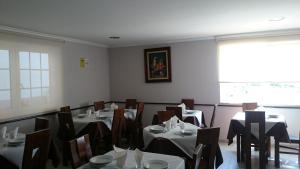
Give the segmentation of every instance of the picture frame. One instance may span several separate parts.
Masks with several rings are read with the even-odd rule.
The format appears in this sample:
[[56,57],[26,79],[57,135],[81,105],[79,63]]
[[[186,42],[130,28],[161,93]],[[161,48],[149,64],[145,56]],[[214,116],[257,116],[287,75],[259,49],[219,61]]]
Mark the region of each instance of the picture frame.
[[171,71],[171,48],[169,47],[162,47],[158,48],[144,49],[144,58],[145,66],[144,64],[145,72],[145,79],[146,83],[159,82],[171,82],[172,78]]

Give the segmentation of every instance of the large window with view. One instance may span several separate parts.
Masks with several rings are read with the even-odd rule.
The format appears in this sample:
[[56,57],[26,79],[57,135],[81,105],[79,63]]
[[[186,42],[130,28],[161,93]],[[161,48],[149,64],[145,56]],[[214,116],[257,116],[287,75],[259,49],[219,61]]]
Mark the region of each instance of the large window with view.
[[225,41],[219,43],[219,73],[220,95],[220,101],[223,103],[228,103],[257,102],[262,105],[285,106],[300,106],[300,65],[300,40],[294,39],[270,38],[268,39],[263,39],[236,41]]
[[42,113],[55,110],[63,103],[62,78],[62,72],[61,43],[37,39],[13,36],[0,34],[0,120],[10,118],[21,116],[25,116],[31,114]]

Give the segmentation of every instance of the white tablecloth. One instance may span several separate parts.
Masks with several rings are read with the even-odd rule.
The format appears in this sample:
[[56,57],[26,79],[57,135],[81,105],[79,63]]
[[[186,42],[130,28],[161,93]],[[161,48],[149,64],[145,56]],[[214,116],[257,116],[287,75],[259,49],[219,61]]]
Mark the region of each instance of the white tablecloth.
[[[145,161],[150,160],[162,160],[167,162],[168,164],[168,168],[171,169],[185,169],[185,163],[183,159],[179,157],[175,156],[165,155],[161,154],[157,154],[153,153],[143,152],[143,156],[142,163]],[[134,151],[128,150],[126,162],[125,167],[124,169],[134,169],[136,165],[136,163],[134,157]],[[79,169],[90,169],[89,164],[89,163],[86,164],[78,168]],[[113,151],[106,153],[113,156]],[[115,164],[115,160],[112,164],[108,164],[114,166]]]
[[199,123],[201,124],[202,122],[202,111],[198,110],[186,110],[183,114],[182,112],[182,117],[184,121],[187,117],[196,117]]
[[[265,132],[266,134],[275,124],[280,123],[286,123],[285,118],[283,115],[275,114],[278,116],[275,118],[271,118],[270,115],[274,115],[274,114],[266,112],[265,113]],[[245,125],[245,112],[237,112],[233,118],[232,119],[239,121],[244,127]],[[255,137],[259,138],[259,125],[255,123],[254,123],[252,124],[251,125],[251,132]]]
[[[17,166],[21,169],[22,168],[22,164],[24,151],[24,146],[25,144],[23,143],[17,146],[8,146],[6,140],[1,139],[0,142],[0,155],[5,158],[12,163]],[[19,132],[18,137],[25,138],[25,134]],[[1,169],[1,165],[0,167]]]
[[[101,115],[103,115],[107,118],[96,118],[96,115],[94,114],[89,115],[91,116],[82,117],[84,118],[79,118],[76,116],[73,117],[74,128],[75,128],[76,133],[80,132],[83,129],[90,123],[95,122],[102,122],[111,130],[113,118],[113,114],[114,114],[113,110],[107,109],[108,110],[98,112]],[[135,109],[125,109],[124,116],[126,119],[130,119],[134,120],[136,116],[137,110]]]
[[146,147],[150,144],[153,139],[160,137],[168,139],[172,142],[184,152],[189,156],[192,158],[195,149],[197,136],[197,131],[199,128],[200,127],[187,123],[185,123],[185,129],[190,129],[194,130],[194,134],[189,136],[184,136],[181,134],[180,133],[181,130],[179,126],[177,124],[176,128],[174,128],[167,132],[163,133],[155,134],[149,131],[151,126],[149,126],[145,128],[144,129],[143,135],[145,146]]

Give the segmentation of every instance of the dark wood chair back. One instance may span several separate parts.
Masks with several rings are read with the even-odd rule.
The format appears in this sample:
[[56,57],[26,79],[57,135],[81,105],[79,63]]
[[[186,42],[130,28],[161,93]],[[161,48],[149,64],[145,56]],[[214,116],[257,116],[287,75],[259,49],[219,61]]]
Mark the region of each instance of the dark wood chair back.
[[24,150],[22,165],[22,169],[46,169],[46,165],[48,157],[49,148],[50,140],[50,129],[43,129],[45,130],[40,130],[26,135],[25,145]]
[[105,104],[104,101],[96,101],[98,102],[94,102],[94,109],[95,111],[102,110],[105,108]]
[[218,105],[219,104],[215,104],[213,110],[211,119],[210,123],[210,127],[211,129],[214,125],[215,116]]
[[75,138],[75,131],[73,121],[72,114],[69,112],[60,112],[58,113],[59,127],[59,135],[60,139],[65,140],[63,141],[68,141]]
[[166,107],[167,112],[168,111],[172,111],[174,115],[175,114],[181,121],[182,119],[182,108],[180,107]]
[[89,135],[87,134],[85,135],[80,137],[69,141],[70,148],[69,148],[71,156],[71,164],[73,169],[75,169],[86,163],[88,163],[90,158],[92,157],[92,153],[90,144]]
[[266,168],[266,155],[265,128],[265,112],[263,111],[246,111],[245,114],[245,141],[246,161],[246,167],[247,169],[251,169],[251,142],[252,138],[251,129],[251,124],[256,123],[258,123],[259,127],[259,140],[258,138],[259,144],[258,143],[259,149],[259,168],[262,169]]
[[242,103],[242,108],[243,112],[247,111],[248,110],[255,110],[258,106],[259,105],[255,102],[249,103],[251,102],[247,103]]
[[136,127],[142,127],[143,126],[142,123],[143,114],[144,108],[144,103],[143,102],[139,102],[137,108],[137,112],[135,120]]
[[157,113],[158,123],[161,124],[165,121],[169,120],[170,118],[174,116],[174,113],[171,111],[158,111]]
[[137,104],[137,100],[135,99],[126,99],[126,101],[125,108],[128,109],[136,109]]
[[35,121],[35,131],[41,130],[49,128],[49,120],[48,120],[44,118],[36,118]]
[[[199,129],[197,133],[196,150],[193,156],[193,158],[192,169],[199,169],[203,167],[206,169],[214,169],[214,165],[216,154],[217,151],[219,138],[220,128],[206,128],[202,129]],[[203,156],[204,150],[205,148],[206,150],[205,155],[208,157],[204,157],[208,160],[201,160]]]
[[111,133],[112,131],[112,145],[116,145],[119,146],[122,135],[122,133],[124,122],[124,109],[116,109],[115,111],[114,109],[114,114],[113,119]]
[[61,107],[60,110],[62,112],[71,112],[70,106],[64,106],[66,107]]
[[195,109],[194,108],[194,99],[182,99],[182,103],[183,103],[186,105],[186,109],[191,110]]

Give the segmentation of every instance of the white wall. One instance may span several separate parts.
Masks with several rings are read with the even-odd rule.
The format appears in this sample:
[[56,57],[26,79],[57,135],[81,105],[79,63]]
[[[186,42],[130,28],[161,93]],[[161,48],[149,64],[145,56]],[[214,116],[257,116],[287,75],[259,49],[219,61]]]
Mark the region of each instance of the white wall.
[[[64,104],[73,107],[81,105],[87,102],[91,102],[99,100],[109,101],[110,99],[109,69],[109,60],[108,55],[107,48],[95,47],[86,45],[71,43],[66,43],[63,47],[62,53],[63,59],[63,74]],[[79,63],[81,57],[88,59],[88,64],[85,69],[81,69]]]
[[[136,98],[141,101],[150,102],[180,102],[181,98],[194,98],[196,103],[219,103],[218,67],[217,50],[217,43],[213,40],[177,43],[165,45],[153,46],[143,46],[119,48],[115,48],[109,49],[110,65],[110,86],[112,100],[124,100],[127,98]],[[171,46],[172,74],[172,83],[145,83],[144,74],[144,55],[143,50],[147,48],[158,47]],[[216,113],[215,126],[221,126],[220,140],[226,140],[230,120],[237,111],[241,111],[241,107],[228,107],[220,106]],[[284,114],[288,125],[288,130],[290,134],[298,135],[300,128],[298,121],[300,117],[300,109],[266,109],[269,111]],[[154,113],[165,108],[166,105],[145,105],[144,118],[144,125],[150,124]],[[201,106],[195,108],[202,110],[205,114],[207,124],[210,120],[212,111],[211,107],[205,107]]]

